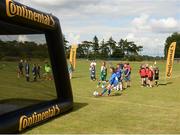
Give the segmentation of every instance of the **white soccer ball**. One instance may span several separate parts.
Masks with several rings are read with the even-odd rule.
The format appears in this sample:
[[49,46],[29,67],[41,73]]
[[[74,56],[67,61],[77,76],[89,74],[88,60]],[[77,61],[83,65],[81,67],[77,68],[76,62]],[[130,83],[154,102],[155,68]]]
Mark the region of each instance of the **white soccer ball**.
[[96,91],[94,91],[93,94],[94,96],[98,96],[100,94]]

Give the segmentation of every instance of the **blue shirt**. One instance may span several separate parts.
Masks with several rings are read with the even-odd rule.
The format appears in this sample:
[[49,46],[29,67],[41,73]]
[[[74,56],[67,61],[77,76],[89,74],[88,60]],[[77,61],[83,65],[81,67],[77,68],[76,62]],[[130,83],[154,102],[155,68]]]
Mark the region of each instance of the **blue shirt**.
[[121,78],[122,74],[122,72],[120,68],[119,67],[116,71],[117,78]]
[[117,85],[118,83],[118,79],[116,73],[113,73],[110,78],[109,83],[112,85]]

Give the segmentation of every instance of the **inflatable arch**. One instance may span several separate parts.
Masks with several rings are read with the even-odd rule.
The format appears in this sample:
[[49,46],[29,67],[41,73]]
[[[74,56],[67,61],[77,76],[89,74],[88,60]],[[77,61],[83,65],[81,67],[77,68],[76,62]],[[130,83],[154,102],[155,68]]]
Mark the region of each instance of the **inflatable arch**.
[[68,72],[66,59],[63,45],[63,41],[62,34],[59,21],[56,17],[51,14],[44,13],[40,11],[34,9],[11,0],[0,0],[0,35],[9,35],[32,34],[45,34],[46,39],[52,67],[56,89],[57,99],[51,101],[45,102],[35,105],[4,114],[0,116],[0,133],[15,133],[20,132],[28,128],[39,124],[55,117],[72,109],[73,105],[73,98],[69,76]]

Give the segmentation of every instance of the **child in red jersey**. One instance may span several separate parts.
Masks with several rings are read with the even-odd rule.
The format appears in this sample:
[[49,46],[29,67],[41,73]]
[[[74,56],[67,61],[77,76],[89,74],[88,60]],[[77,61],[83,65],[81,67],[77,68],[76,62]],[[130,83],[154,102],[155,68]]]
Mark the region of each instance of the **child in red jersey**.
[[144,65],[141,65],[139,72],[141,79],[141,85],[142,87],[146,85],[145,81],[146,83],[146,71]]
[[147,63],[145,66],[145,73],[146,71],[145,79],[146,81],[145,80],[147,87],[149,84],[148,78],[149,70],[149,65]]
[[154,71],[152,66],[150,66],[148,74],[148,81],[149,87],[153,87],[153,81]]

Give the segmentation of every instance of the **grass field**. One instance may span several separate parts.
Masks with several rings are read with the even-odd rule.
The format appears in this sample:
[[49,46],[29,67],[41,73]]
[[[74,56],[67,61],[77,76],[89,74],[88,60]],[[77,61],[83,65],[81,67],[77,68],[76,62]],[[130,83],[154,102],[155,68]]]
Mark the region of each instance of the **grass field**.
[[[97,82],[91,82],[89,78],[89,62],[84,60],[78,60],[77,64],[77,68],[73,76],[72,83],[73,92],[74,96],[74,109],[72,112],[57,118],[49,122],[34,128],[26,132],[27,134],[58,133],[100,133],[118,133],[122,134],[129,133],[161,133],[180,134],[180,83],[180,64],[175,63],[174,68],[173,77],[167,85],[161,85],[159,87],[149,88],[140,88],[140,78],[138,72],[140,63],[135,62],[131,64],[133,69],[132,74],[132,87],[127,90],[123,91],[120,96],[102,97],[96,98],[91,95],[96,87]],[[7,69],[0,69],[0,90],[1,88],[0,94],[2,99],[7,97],[7,95],[13,97],[18,97],[24,94],[28,96],[26,98],[32,97],[38,100],[47,98],[50,99],[55,98],[53,82],[47,82],[41,81],[35,84],[33,83],[28,84],[22,79],[18,80],[16,76],[16,67],[15,63],[5,63],[10,70],[11,68],[11,73],[9,71],[8,74],[13,74],[15,76],[9,75],[7,77]],[[165,63],[159,61],[160,73],[161,78],[160,83],[164,84],[164,79]],[[97,69],[100,69],[100,60],[97,65]],[[0,63],[0,67],[4,63]],[[114,64],[117,62],[113,62]]]

